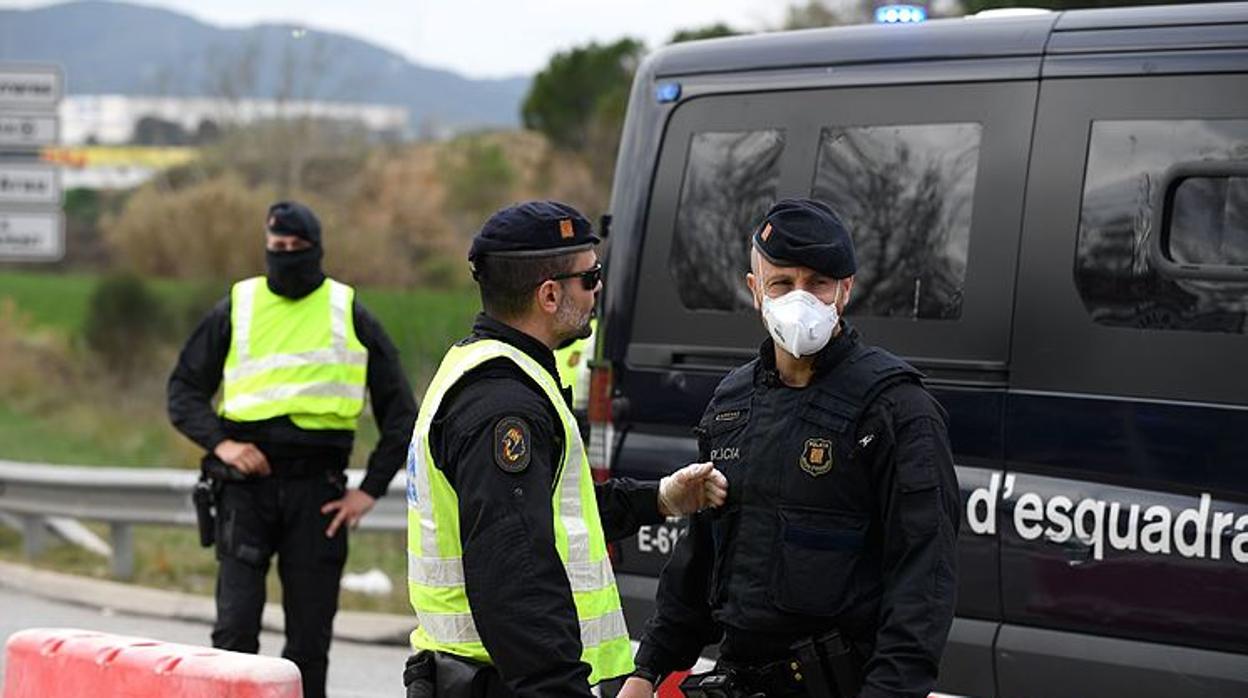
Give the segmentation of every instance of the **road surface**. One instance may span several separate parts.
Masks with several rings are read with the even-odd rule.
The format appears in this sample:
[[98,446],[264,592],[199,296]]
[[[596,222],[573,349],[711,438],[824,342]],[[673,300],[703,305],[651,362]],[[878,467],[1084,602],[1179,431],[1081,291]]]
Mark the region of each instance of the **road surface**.
[[[200,623],[127,615],[40,598],[10,588],[0,587],[0,641],[4,641],[16,631],[31,627],[70,627],[143,637],[186,644],[210,645],[210,626]],[[328,693],[331,698],[367,698],[386,697],[401,698],[404,694],[401,675],[408,652],[404,647],[373,645],[336,641],[331,648]],[[266,632],[261,635],[261,653],[279,657],[283,640],[280,634]],[[0,681],[4,672],[4,658],[0,655]]]

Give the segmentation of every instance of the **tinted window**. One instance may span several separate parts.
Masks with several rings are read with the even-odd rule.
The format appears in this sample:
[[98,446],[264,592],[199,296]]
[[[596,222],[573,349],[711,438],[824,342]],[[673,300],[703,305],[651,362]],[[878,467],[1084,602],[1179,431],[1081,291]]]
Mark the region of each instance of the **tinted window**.
[[[1149,256],[1155,190],[1165,170],[1174,163],[1204,160],[1236,160],[1248,157],[1248,120],[1097,121],[1092,124],[1080,217],[1078,250],[1075,262],[1076,283],[1085,306],[1095,321],[1104,325],[1153,329],[1244,333],[1248,314],[1248,284],[1198,279],[1171,279],[1159,275]],[[1178,262],[1185,258],[1217,265],[1244,259],[1243,191],[1229,187],[1222,193],[1197,181],[1187,192],[1177,191],[1170,250]]]
[[830,128],[822,129],[812,196],[826,202],[839,212],[854,236],[858,268],[849,310],[851,314],[930,319],[956,319],[961,315],[974,190],[981,134],[979,123]]
[[1174,261],[1185,264],[1212,265],[1248,265],[1248,177],[1191,177],[1183,180],[1174,191],[1169,236],[1169,252]]
[[780,175],[780,157],[784,147],[784,132],[779,130],[695,133],[691,138],[682,182],[674,235],[668,266],[683,304],[689,310],[729,310],[752,307],[752,300],[743,278],[749,267],[749,233],[776,199]]

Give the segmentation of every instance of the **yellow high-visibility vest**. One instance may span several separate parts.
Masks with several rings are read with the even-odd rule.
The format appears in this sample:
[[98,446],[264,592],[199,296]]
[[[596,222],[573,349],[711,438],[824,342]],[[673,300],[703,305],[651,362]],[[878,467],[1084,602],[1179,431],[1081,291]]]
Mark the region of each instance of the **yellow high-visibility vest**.
[[577,340],[571,344],[554,352],[560,380],[563,386],[572,389],[574,410],[587,408],[590,377],[589,360],[594,356],[597,328],[597,317],[590,321],[591,333],[589,337]]
[[310,430],[354,430],[363,407],[366,386],[367,352],[354,331],[353,312],[354,289],[328,278],[318,289],[300,299],[290,299],[271,292],[264,277],[254,277],[236,283],[231,290],[231,343],[224,367],[220,415],[237,423],[258,421],[287,415],[297,427]]
[[[479,636],[466,593],[457,494],[433,458],[428,438],[432,420],[446,394],[467,372],[491,359],[505,358],[515,363],[537,384],[556,409],[563,425],[565,447],[552,495],[556,549],[567,574],[579,622],[583,661],[591,667],[590,684],[632,672],[631,649],[617,588],[607,550],[588,461],[575,418],[562,399],[556,379],[537,362],[517,348],[496,340],[483,340],[452,348],[445,356],[422,401],[407,459],[408,487],[408,584],[410,601],[420,623],[410,636],[413,650],[434,650],[490,664],[490,657]],[[456,467],[495,467],[494,463],[460,463]]]

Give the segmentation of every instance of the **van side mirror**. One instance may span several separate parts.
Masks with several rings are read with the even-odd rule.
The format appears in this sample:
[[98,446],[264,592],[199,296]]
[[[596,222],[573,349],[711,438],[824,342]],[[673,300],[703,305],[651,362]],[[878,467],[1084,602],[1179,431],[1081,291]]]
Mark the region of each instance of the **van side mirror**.
[[1161,275],[1171,278],[1240,282],[1248,282],[1248,161],[1200,161],[1175,164],[1162,175],[1153,199],[1152,232],[1149,247],[1150,262]]

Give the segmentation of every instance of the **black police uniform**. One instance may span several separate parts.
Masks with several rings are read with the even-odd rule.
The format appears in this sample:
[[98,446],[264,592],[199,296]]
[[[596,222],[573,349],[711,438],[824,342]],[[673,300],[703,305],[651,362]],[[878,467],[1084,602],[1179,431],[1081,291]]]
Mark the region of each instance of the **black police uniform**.
[[[881,349],[864,345],[855,329],[842,321],[840,333],[814,357],[814,376],[804,389],[785,386],[776,370],[774,341],[765,340],[756,359],[730,373],[718,387],[697,429],[701,458],[712,460],[729,480],[728,501],[722,509],[697,514],[661,576],[655,616],[648,622],[636,660],[639,675],[652,679],[691,665],[705,645],[720,641],[720,668],[734,668],[746,694],[810,696],[811,666],[803,667],[795,645],[837,631],[850,648],[850,663],[864,680],[858,696],[926,696],[933,686],[954,610],[956,537],[960,521],[959,492],[947,438],[946,415],[909,365]],[[804,231],[783,229],[784,217],[770,217],[768,258],[792,259],[788,245]],[[802,257],[813,268],[843,266],[842,253],[819,245],[813,236]]]
[[[493,359],[465,375],[445,398],[430,428],[432,456],[457,493],[460,509],[465,581],[476,627],[506,688],[491,695],[540,696],[588,696],[589,666],[580,661],[581,649],[579,626],[565,569],[555,548],[551,496],[564,448],[562,423],[543,391],[517,366],[507,359]],[[641,525],[660,522],[657,485],[617,477],[594,486],[606,540],[618,540],[634,534]],[[465,343],[492,338],[521,349],[557,378],[554,355],[542,342],[481,313]],[[501,422],[518,418],[529,428],[530,465],[516,474],[495,465],[496,426]],[[571,393],[565,390],[564,399],[571,405]]]
[[[457,493],[466,590],[477,629],[494,665],[478,673],[475,696],[531,698],[568,697],[587,698],[590,667],[581,661],[580,628],[566,571],[556,549],[551,498],[564,452],[563,424],[543,390],[517,365],[506,359],[494,359],[465,374],[444,398],[430,426],[430,448],[433,459]],[[470,258],[504,251],[526,252],[536,249],[569,249],[597,241],[581,215],[567,206],[542,202],[526,204],[495,214],[475,240]],[[595,484],[595,494],[606,541],[618,540],[634,534],[641,525],[663,521],[658,509],[658,483],[618,478]],[[554,353],[539,340],[482,313],[462,345],[483,339],[501,340],[533,358],[558,382]],[[527,466],[518,472],[496,460],[497,425],[519,419],[527,433],[530,458]],[[409,658],[405,682],[410,688],[425,677],[424,653]],[[536,228],[547,219],[575,224],[544,239]],[[571,390],[564,389],[562,398],[571,407]]]
[[[305,696],[323,696],[334,615],[337,610],[340,578],[347,554],[347,526],[341,527],[331,539],[324,532],[333,516],[320,513],[322,505],[345,495],[345,475],[355,432],[343,430],[303,430],[284,416],[257,422],[235,422],[218,417],[210,401],[220,385],[231,340],[231,305],[228,295],[206,315],[184,346],[168,384],[168,412],[175,427],[209,453],[225,439],[254,443],[268,458],[273,476],[222,481],[217,499],[216,556],[219,563],[216,590],[217,616],[212,635],[214,647],[250,653],[258,652],[261,615],[266,596],[265,579],[272,555],[277,553],[287,640],[282,655],[300,666]],[[379,499],[404,461],[417,407],[395,348],[378,321],[356,301],[352,309],[355,333],[368,352],[366,381],[381,438],[370,458],[361,490]]]

